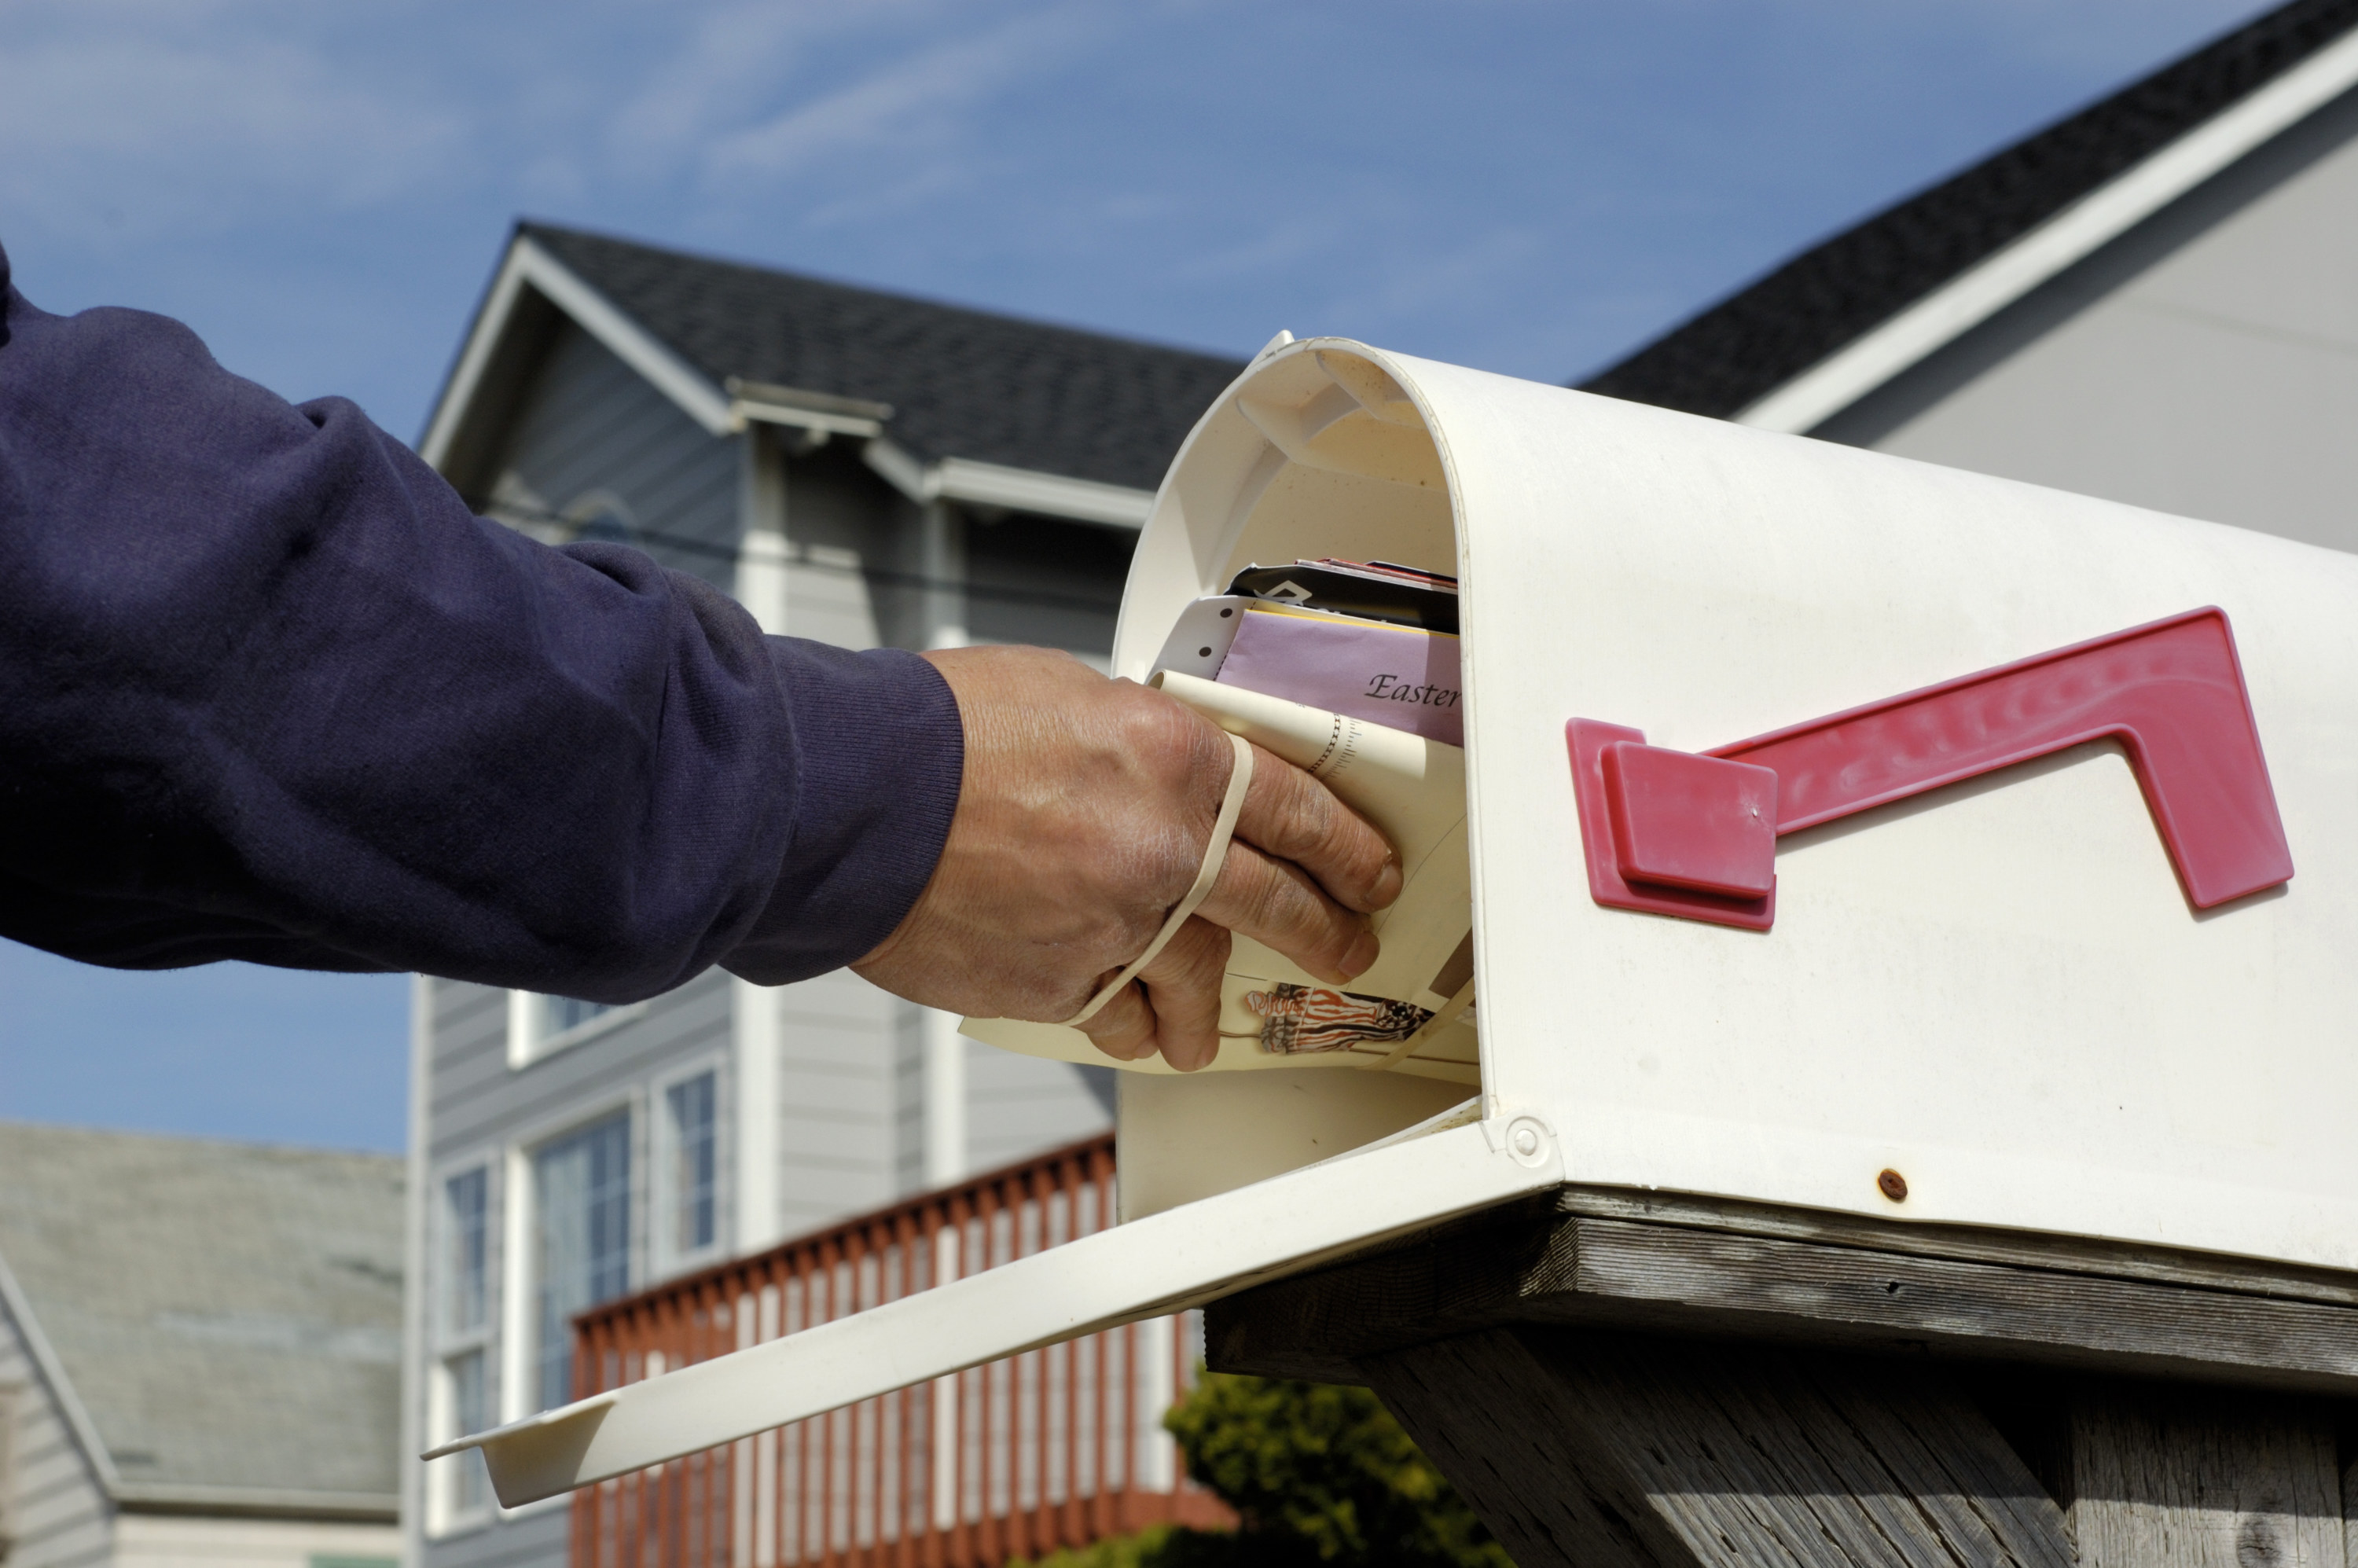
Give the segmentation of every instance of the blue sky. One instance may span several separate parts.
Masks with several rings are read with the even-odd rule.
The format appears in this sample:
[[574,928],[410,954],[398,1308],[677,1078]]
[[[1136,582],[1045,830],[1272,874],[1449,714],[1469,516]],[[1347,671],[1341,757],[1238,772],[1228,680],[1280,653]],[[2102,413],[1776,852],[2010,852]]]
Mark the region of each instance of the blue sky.
[[[0,12],[0,228],[20,289],[49,310],[135,304],[188,320],[226,365],[294,398],[345,394],[398,434],[415,436],[508,226],[522,214],[1160,341],[1246,353],[1277,330],[1343,332],[1407,351],[1556,382],[1595,369],[1788,254],[2231,26],[2256,8],[2229,0],[1363,0],[1356,5],[1140,0],[1126,4],[606,0],[501,5],[417,0],[325,7],[306,0],[15,0]],[[170,976],[114,976],[0,943],[0,1116],[388,1150],[402,1142],[406,980],[271,973],[234,965]]]

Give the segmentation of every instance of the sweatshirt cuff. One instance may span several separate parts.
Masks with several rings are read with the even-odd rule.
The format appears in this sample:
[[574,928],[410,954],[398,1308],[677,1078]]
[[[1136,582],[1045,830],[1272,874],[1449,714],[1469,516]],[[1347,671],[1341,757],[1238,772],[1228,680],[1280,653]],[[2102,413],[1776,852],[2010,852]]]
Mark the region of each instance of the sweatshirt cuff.
[[936,668],[914,654],[890,649],[853,652],[798,638],[766,638],[791,718],[795,777],[794,825],[774,891],[745,938],[722,961],[722,968],[759,985],[780,985],[826,973],[859,959],[892,933],[935,871],[957,804],[963,766],[963,733],[956,699]]

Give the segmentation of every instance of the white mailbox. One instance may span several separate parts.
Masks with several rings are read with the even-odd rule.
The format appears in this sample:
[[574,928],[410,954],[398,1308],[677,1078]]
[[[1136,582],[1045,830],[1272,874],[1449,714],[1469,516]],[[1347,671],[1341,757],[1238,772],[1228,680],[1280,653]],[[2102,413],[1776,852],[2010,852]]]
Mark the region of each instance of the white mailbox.
[[[1126,1074],[1120,1108],[1124,1225],[1003,1270],[502,1430],[483,1442],[503,1499],[522,1501],[1047,1341],[1215,1296],[1378,1238],[1560,1183],[1667,1190],[1929,1224],[1970,1224],[2358,1269],[2358,558],[2268,536],[1317,339],[1266,352],[1201,421],[1175,461],[1139,545],[1116,646],[1116,673],[1147,678],[1179,616],[1249,565],[1336,556],[1398,562],[1461,579],[1465,748],[1420,752],[1432,780],[1463,769],[1463,824],[1427,835],[1433,894],[1392,941],[1418,972],[1386,988],[1432,1016],[1411,1051],[1288,1058],[1239,1029],[1211,1072]],[[1079,1055],[1072,1031],[977,1022],[977,1033],[1020,1049]],[[1438,966],[1471,929],[1471,1008],[1446,1014]],[[1239,946],[1238,985],[1273,983],[1270,958]],[[1220,721],[1260,740],[1283,716],[1231,710]]]

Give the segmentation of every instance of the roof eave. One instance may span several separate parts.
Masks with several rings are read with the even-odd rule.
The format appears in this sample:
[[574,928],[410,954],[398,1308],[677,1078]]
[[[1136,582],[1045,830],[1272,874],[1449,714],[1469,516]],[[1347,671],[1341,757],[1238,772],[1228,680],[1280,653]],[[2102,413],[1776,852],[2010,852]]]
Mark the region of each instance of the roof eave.
[[922,459],[885,436],[888,405],[736,380],[718,384],[534,239],[522,231],[514,235],[418,444],[421,457],[444,472],[460,435],[478,416],[479,393],[529,289],[554,306],[715,437],[737,434],[754,423],[784,425],[822,435],[860,438],[868,465],[914,501],[960,501],[1130,529],[1142,527],[1155,498],[1151,491],[951,456]]
[[118,1482],[109,1491],[117,1507],[127,1512],[193,1516],[292,1519],[344,1522],[393,1524],[398,1521],[397,1495],[189,1484]]
[[1805,433],[1852,406],[2358,85],[2358,31],[2334,42],[2072,203],[1958,276],[1734,414],[1733,422],[1785,433]]
[[866,464],[908,498],[921,503],[940,500],[990,506],[1134,530],[1143,527],[1156,499],[1153,492],[955,457],[923,460],[884,436],[868,441],[861,451]]

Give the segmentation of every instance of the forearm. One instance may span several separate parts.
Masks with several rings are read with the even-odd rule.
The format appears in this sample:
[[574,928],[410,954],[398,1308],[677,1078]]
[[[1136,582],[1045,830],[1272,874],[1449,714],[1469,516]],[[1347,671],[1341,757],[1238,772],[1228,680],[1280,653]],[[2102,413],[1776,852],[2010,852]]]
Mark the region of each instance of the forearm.
[[551,550],[477,518],[412,454],[337,399],[296,408],[219,369],[182,328],[124,311],[49,319],[12,296],[0,362],[0,928],[8,936],[99,963],[156,968],[230,957],[317,968],[412,969],[609,1000],[651,995],[720,960],[773,981],[834,968],[882,939],[923,885],[956,805],[960,741],[954,700],[923,661],[767,639],[725,595],[614,546]]

